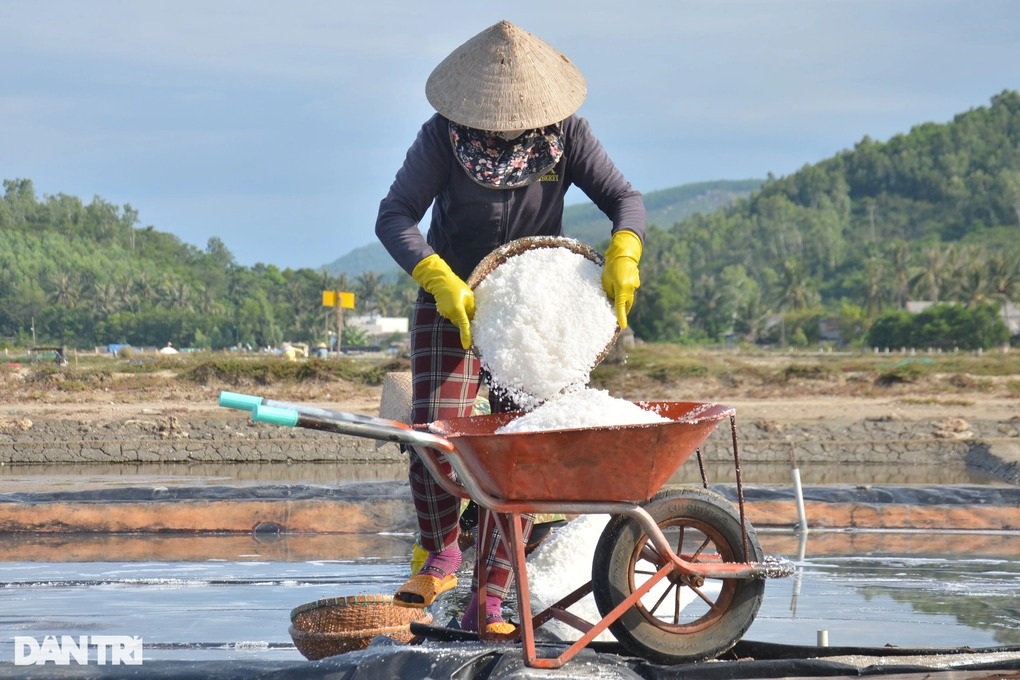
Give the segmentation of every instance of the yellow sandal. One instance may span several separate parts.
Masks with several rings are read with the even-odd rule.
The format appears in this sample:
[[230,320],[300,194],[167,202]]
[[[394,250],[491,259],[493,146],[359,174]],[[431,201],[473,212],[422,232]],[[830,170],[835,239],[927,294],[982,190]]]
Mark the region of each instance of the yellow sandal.
[[456,587],[458,581],[455,575],[451,574],[445,575],[441,578],[427,574],[419,573],[410,578],[395,594],[393,600],[395,605],[407,608],[424,608],[433,604],[440,595]]
[[484,633],[479,636],[481,640],[495,642],[507,642],[516,641],[518,637],[518,627],[512,623],[501,621],[491,621],[486,624]]

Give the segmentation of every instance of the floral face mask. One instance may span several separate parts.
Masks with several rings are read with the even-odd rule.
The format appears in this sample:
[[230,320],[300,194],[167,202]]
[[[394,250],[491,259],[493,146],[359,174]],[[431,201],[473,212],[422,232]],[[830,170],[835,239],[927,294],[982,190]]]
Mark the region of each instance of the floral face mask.
[[480,184],[495,188],[514,188],[526,185],[550,171],[562,159],[563,152],[560,128],[558,124],[530,130],[502,132],[484,131],[450,122],[450,136],[455,155],[462,166],[472,179]]

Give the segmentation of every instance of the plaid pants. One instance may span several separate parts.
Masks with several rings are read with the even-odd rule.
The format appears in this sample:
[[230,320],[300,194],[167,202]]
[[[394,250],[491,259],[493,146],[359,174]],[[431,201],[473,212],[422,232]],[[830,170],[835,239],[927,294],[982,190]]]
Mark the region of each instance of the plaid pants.
[[[462,350],[458,328],[437,313],[435,304],[419,300],[415,305],[410,333],[412,384],[412,419],[415,424],[426,424],[437,420],[469,416],[481,382],[480,363],[474,352]],[[425,551],[436,552],[456,544],[459,533],[460,499],[444,490],[435,480],[418,455],[412,449],[409,464],[409,480],[419,527],[419,540]],[[511,586],[511,565],[505,548],[499,540],[498,530],[493,529],[492,535],[494,548],[487,557],[487,593],[505,598]],[[490,391],[493,412],[498,414],[514,407]],[[532,516],[522,516],[525,541],[530,533],[533,523]],[[450,465],[442,455],[440,460],[442,472],[451,477],[455,476]]]

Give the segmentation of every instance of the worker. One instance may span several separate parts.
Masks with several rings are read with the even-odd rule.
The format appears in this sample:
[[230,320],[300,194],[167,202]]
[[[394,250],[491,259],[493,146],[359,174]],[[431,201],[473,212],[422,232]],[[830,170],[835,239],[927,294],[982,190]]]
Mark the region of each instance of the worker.
[[[426,97],[437,113],[423,124],[379,209],[375,232],[393,259],[421,285],[411,323],[412,421],[416,424],[469,415],[481,381],[479,359],[472,350],[470,322],[474,312],[474,293],[465,282],[476,265],[496,247],[523,236],[561,235],[564,197],[571,184],[580,188],[612,221],[611,237],[601,282],[623,328],[640,284],[638,269],[646,218],[642,197],[617,169],[586,121],[575,114],[588,93],[585,80],[572,62],[547,43],[507,21],[500,21],[459,46],[435,68],[426,83]],[[421,546],[428,553],[420,569],[395,593],[394,600],[400,606],[426,607],[457,585],[461,500],[441,488],[414,451],[410,452],[409,475]],[[460,627],[494,636],[512,636],[516,629],[502,617],[502,601],[511,586],[511,566],[504,545],[494,539],[494,549],[485,557],[487,588],[483,595],[474,588]],[[490,384],[490,400],[494,413],[519,410]],[[431,223],[425,237],[417,226],[431,206]],[[484,602],[485,621],[478,621],[479,600]],[[533,521],[526,515],[523,530],[527,538]]]

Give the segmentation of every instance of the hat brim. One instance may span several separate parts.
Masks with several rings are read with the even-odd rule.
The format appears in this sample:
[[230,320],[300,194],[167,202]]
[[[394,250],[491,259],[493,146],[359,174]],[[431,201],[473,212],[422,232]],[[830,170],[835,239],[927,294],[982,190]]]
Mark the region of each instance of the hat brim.
[[565,56],[540,39],[504,20],[478,34],[456,49],[434,69],[426,84],[426,96],[431,105],[443,116],[459,124],[478,129],[493,131],[507,131],[533,129],[560,122],[577,111],[587,96],[587,86],[578,68]]

